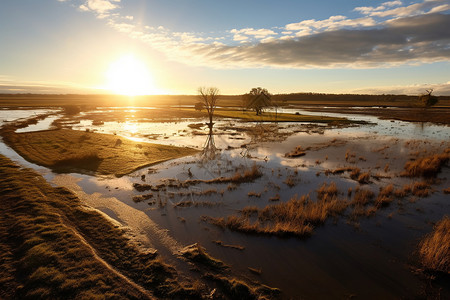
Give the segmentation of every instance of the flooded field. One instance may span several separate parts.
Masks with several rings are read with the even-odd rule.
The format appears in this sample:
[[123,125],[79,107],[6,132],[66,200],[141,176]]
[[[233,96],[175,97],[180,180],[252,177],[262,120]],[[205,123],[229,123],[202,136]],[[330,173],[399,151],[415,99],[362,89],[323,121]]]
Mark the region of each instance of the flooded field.
[[[143,168],[121,177],[74,173],[60,174],[26,161],[4,143],[0,143],[0,153],[23,165],[37,170],[52,184],[69,188],[88,204],[128,227],[135,239],[144,246],[154,248],[168,261],[180,269],[187,267],[173,255],[187,245],[199,243],[213,256],[228,265],[233,275],[251,282],[258,282],[282,290],[281,298],[290,299],[342,298],[389,299],[424,297],[439,290],[442,296],[450,294],[448,282],[433,282],[433,287],[414,271],[420,268],[416,251],[420,239],[432,230],[434,223],[450,213],[449,195],[444,191],[450,187],[450,170],[446,164],[431,182],[406,174],[405,165],[411,160],[446,153],[450,147],[450,128],[445,126],[386,120],[364,115],[345,116],[337,113],[322,113],[327,116],[342,117],[364,122],[364,124],[337,124],[245,122],[227,118],[218,118],[211,130],[202,118],[169,118],[163,115],[159,121],[153,117],[159,108],[144,108],[105,108],[84,112],[72,117],[64,115],[57,110],[0,110],[0,125],[16,120],[47,114],[45,118],[32,125],[16,130],[22,132],[46,130],[56,126],[77,130],[112,134],[135,141],[196,148],[201,150],[198,154]],[[333,207],[320,210],[320,216],[302,216],[302,227],[293,228],[286,204],[296,205],[305,210],[316,210],[322,201],[333,201]],[[314,114],[302,109],[291,108],[281,110],[286,113]]]

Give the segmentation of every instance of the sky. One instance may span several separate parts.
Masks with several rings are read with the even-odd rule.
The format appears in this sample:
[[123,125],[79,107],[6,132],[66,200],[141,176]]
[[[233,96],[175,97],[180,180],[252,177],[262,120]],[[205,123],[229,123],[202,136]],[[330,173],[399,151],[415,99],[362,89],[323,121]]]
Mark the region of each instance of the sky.
[[369,0],[323,0],[317,1],[287,0],[35,0],[0,0],[0,93],[105,93],[136,94],[196,94],[199,86],[215,86],[224,94],[234,95],[243,94],[255,87],[263,87],[273,94],[303,92],[332,93],[368,93],[419,94],[432,87],[436,95],[450,95],[450,0],[381,1]]

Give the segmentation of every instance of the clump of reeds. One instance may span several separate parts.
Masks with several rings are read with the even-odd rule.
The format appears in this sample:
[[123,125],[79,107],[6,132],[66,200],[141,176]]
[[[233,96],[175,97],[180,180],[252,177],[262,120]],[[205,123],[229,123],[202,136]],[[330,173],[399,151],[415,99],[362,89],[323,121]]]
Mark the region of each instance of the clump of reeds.
[[412,194],[419,197],[426,197],[429,195],[430,191],[430,184],[424,181],[420,182],[415,182],[412,186]]
[[368,204],[373,198],[374,197],[374,193],[370,190],[357,188],[355,190],[354,196],[352,201],[352,205],[359,205],[364,206]]
[[403,187],[403,188],[396,189],[394,192],[395,197],[399,198],[403,198],[410,194],[411,192],[411,185],[405,184]]
[[317,191],[317,198],[321,200],[325,200],[324,199],[336,197],[338,193],[338,190],[336,184],[333,182],[332,182],[328,185],[325,183],[323,183]]
[[394,192],[394,188],[392,184],[390,184],[381,189],[375,201],[376,206],[378,207],[385,206],[392,202],[394,200],[393,196]]
[[351,220],[356,220],[358,216],[370,216],[374,214],[377,210],[375,206],[368,207],[369,203],[372,203],[372,199],[374,198],[374,193],[367,189],[360,189],[358,186],[355,190],[353,198],[350,203],[353,209],[349,216]]
[[295,197],[286,202],[270,205],[262,209],[253,206],[242,210],[240,216],[232,215],[225,218],[219,218],[203,217],[203,220],[221,227],[236,231],[254,234],[262,234],[282,236],[292,235],[301,237],[305,237],[311,235],[315,225],[319,225],[324,223],[328,217],[340,214],[346,209],[348,202],[336,198],[335,185],[331,184],[322,188],[323,194],[318,201],[312,201],[309,196]]
[[416,159],[417,160],[407,162],[404,167],[405,171],[400,175],[410,177],[421,177],[432,178],[437,176],[441,170],[442,167],[449,161],[450,157],[450,147],[442,153]]
[[450,275],[450,219],[448,216],[444,216],[435,226],[433,231],[424,238],[420,243],[419,248],[419,252],[423,266],[427,269],[433,271],[437,271],[445,273]]
[[370,181],[370,176],[371,178],[370,172],[365,172],[367,173],[363,173],[358,176],[357,181],[361,184],[368,184]]

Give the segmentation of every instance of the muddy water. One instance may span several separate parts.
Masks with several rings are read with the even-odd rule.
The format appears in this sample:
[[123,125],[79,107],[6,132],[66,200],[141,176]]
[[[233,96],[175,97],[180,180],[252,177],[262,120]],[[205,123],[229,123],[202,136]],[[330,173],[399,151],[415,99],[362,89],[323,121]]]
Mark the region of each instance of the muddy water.
[[[256,136],[240,129],[251,125],[230,120],[218,121],[212,136],[205,126],[193,129],[187,125],[205,121],[192,119],[174,123],[126,122],[106,122],[95,127],[88,118],[72,128],[80,130],[94,130],[126,136],[136,140],[195,147],[207,149],[196,156],[179,159],[141,170],[120,178],[98,177],[76,174],[71,174],[85,195],[100,195],[103,200],[97,207],[123,224],[126,216],[116,203],[108,207],[106,199],[113,197],[130,209],[142,212],[178,246],[199,242],[214,256],[224,261],[239,276],[282,289],[284,298],[304,299],[357,297],[361,298],[382,299],[412,298],[422,293],[425,283],[412,273],[410,267],[414,266],[413,253],[419,239],[433,228],[431,224],[450,212],[447,196],[441,190],[449,186],[450,171],[446,167],[441,175],[441,184],[433,187],[435,191],[430,197],[396,202],[381,210],[373,218],[361,218],[358,223],[351,223],[344,217],[332,220],[314,230],[313,236],[307,239],[254,236],[224,230],[200,221],[201,216],[221,217],[239,213],[239,209],[249,205],[263,207],[273,203],[270,198],[279,195],[281,201],[286,201],[295,195],[309,194],[315,200],[317,188],[324,182],[335,182],[341,193],[340,197],[345,198],[349,188],[355,189],[359,184],[349,178],[348,174],[324,176],[324,170],[347,166],[357,166],[363,170],[391,178],[372,179],[372,183],[364,187],[374,191],[391,182],[398,188],[412,180],[397,177],[411,153],[424,150],[439,152],[449,146],[450,130],[444,126],[420,126],[404,122],[383,121],[373,117],[355,116],[360,120],[368,121],[373,124],[357,127],[333,129],[327,128],[311,128],[296,124],[282,124],[275,130],[270,127],[257,128],[259,133],[271,130],[273,134]],[[227,184],[200,184],[186,188],[169,187],[153,193],[152,199],[137,203],[132,200],[132,196],[148,193],[135,191],[131,185],[136,182],[155,185],[171,179],[182,181],[189,179],[209,179],[232,175],[237,171],[251,168],[255,163],[265,175],[253,182],[236,186]],[[12,150],[0,143],[0,152],[29,167],[36,168],[51,182],[57,175],[46,169],[26,162]],[[306,150],[306,155],[298,158],[286,158],[284,154],[298,146]],[[226,244],[245,246],[243,251],[219,246],[212,242],[218,240]],[[199,205],[189,207],[175,207],[181,201],[191,201]],[[163,254],[168,252],[163,244],[150,243]],[[250,274],[248,267],[261,269],[261,275]],[[249,192],[262,193],[260,198],[248,197]],[[194,195],[209,190],[215,190],[211,194],[203,196]],[[295,183],[291,188],[285,183],[288,177]],[[155,238],[147,231],[150,240]]]

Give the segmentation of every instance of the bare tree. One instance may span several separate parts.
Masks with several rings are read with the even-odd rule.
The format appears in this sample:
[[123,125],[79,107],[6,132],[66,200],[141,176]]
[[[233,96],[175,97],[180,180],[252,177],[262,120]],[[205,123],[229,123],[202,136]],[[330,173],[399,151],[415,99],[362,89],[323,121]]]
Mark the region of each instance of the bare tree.
[[427,89],[426,92],[426,94],[423,94],[419,96],[419,99],[423,104],[426,108],[430,107],[434,105],[438,102],[438,97],[432,95],[433,89]]
[[209,119],[209,123],[208,126],[212,127],[213,123],[213,119],[214,113],[218,100],[220,96],[220,92],[218,88],[214,87],[199,87],[198,90],[198,94],[200,99],[207,111]]

